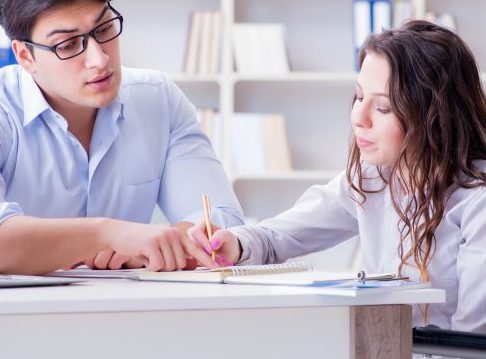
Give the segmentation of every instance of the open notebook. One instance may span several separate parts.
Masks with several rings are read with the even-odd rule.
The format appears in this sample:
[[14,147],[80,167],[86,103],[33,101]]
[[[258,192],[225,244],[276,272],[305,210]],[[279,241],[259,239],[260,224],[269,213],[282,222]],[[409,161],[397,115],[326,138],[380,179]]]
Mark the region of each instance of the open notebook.
[[357,280],[356,273],[343,273],[316,271],[307,263],[300,262],[298,263],[290,263],[266,265],[225,267],[211,270],[201,268],[189,271],[154,272],[143,269],[137,270],[103,270],[77,269],[50,273],[54,276],[92,278],[123,278],[144,281],[179,282],[193,282],[239,284],[282,285],[324,287],[330,287],[345,290],[374,289],[368,292],[387,291],[395,289],[412,289],[425,287],[427,284],[400,280],[396,280],[396,275],[392,273],[366,274],[366,282],[362,283]]

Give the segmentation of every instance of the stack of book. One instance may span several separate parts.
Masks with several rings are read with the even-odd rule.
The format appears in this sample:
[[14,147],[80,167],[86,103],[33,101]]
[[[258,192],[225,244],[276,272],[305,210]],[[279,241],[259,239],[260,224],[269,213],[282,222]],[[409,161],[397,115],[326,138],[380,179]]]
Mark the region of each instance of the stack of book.
[[221,51],[222,25],[222,14],[218,11],[194,11],[191,16],[189,27],[183,71],[189,74],[198,74],[202,75],[215,74],[219,72],[220,65]]
[[249,175],[262,174],[272,172],[286,172],[292,169],[284,117],[280,114],[235,113],[230,120],[230,134],[231,154],[232,172],[241,175]]
[[[229,127],[227,131],[231,165],[231,172],[238,175],[258,175],[268,173],[292,171],[290,153],[287,138],[285,119],[281,114],[247,113],[235,113],[225,124]],[[222,159],[224,152],[223,137],[224,137],[222,120],[220,114],[209,108],[197,109],[197,116],[201,124],[201,128],[211,140],[212,146],[218,158]]]

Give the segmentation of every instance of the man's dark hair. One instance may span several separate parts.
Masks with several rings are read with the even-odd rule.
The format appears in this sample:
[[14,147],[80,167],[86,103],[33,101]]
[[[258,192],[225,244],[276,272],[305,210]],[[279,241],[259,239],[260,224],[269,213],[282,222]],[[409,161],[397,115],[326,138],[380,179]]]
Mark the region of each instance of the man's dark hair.
[[[43,12],[58,6],[72,4],[82,0],[0,0],[0,24],[4,29],[8,37],[13,40],[30,40],[32,34],[32,30],[39,15]],[[101,2],[108,2],[111,0],[98,0]]]

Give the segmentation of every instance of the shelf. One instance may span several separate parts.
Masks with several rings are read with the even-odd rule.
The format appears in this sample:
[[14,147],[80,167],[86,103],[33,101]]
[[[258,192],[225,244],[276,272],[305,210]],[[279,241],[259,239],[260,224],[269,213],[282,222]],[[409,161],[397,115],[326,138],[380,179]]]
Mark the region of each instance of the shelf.
[[291,72],[287,74],[277,75],[247,75],[235,73],[232,77],[234,82],[306,82],[324,82],[337,83],[341,82],[346,83],[354,83],[357,78],[357,72]]
[[[291,72],[287,74],[277,75],[247,75],[235,73],[226,77],[232,79],[234,83],[241,82],[324,82],[337,83],[341,82],[346,83],[354,83],[357,78],[357,73],[353,72]],[[212,75],[205,75],[178,73],[168,73],[168,75],[173,81],[178,82],[194,83],[203,82],[213,82],[220,83],[222,80],[220,74]]]
[[221,81],[221,77],[219,74],[211,75],[186,74],[184,73],[168,73],[169,78],[176,82],[180,83],[184,82],[185,83],[218,83],[218,85]]
[[236,175],[232,177],[232,182],[234,183],[238,181],[276,181],[274,180],[283,181],[297,181],[322,180],[327,181],[333,178],[338,175],[342,171],[334,170],[312,171],[296,170],[298,171],[284,172],[285,173],[280,172],[261,174],[248,174]]

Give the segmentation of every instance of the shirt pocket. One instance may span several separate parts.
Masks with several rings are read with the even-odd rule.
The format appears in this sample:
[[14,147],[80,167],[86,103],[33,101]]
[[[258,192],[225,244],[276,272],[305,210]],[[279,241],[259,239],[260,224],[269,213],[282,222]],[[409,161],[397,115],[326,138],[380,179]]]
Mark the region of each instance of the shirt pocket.
[[123,219],[136,222],[145,223],[149,223],[153,214],[157,201],[160,183],[160,177],[152,180],[141,183],[123,185],[121,189],[121,207],[120,209],[123,213]]

